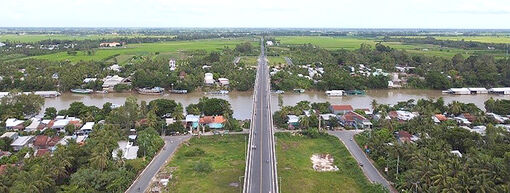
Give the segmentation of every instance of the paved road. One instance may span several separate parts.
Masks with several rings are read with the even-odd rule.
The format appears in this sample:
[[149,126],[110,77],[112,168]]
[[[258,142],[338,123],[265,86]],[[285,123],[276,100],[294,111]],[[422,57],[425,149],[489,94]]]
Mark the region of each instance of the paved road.
[[261,54],[259,58],[254,96],[254,99],[252,121],[250,136],[250,141],[247,161],[248,161],[245,174],[246,177],[244,187],[243,189],[245,193],[277,193],[278,189],[276,169],[276,165],[274,143],[274,139],[272,125],[272,120],[270,108],[269,71],[265,54],[263,41],[261,39]]
[[346,130],[342,131],[328,131],[328,133],[333,135],[337,137],[341,140],[358,163],[362,163],[364,165],[362,169],[365,175],[373,183],[377,183],[381,184],[385,187],[394,192],[394,190],[388,182],[378,171],[375,167],[369,160],[362,150],[353,139],[354,135],[361,132],[360,130],[356,131],[357,130]]
[[164,165],[166,161],[174,152],[177,148],[182,142],[190,137],[190,134],[185,136],[165,136],[164,139],[165,143],[164,147],[159,154],[154,157],[152,161],[139,176],[133,183],[125,193],[136,193],[143,192],[147,191],[152,179],[163,165]]

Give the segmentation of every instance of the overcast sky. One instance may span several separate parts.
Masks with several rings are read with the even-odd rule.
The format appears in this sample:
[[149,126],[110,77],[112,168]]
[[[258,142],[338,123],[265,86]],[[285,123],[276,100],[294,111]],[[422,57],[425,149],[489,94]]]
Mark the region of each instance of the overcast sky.
[[358,28],[485,28],[510,29],[510,0],[253,0],[249,1],[245,0],[0,0],[0,27],[301,27]]

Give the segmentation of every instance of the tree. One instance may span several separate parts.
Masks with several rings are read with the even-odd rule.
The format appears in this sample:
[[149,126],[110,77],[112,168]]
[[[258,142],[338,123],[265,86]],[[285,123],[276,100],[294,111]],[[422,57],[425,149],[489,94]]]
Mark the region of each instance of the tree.
[[44,118],[47,119],[54,119],[57,115],[57,110],[53,107],[49,107],[45,109],[45,111]]
[[146,128],[142,130],[143,131],[138,132],[138,135],[137,139],[139,147],[138,155],[141,157],[148,156],[146,157],[152,158],[159,149],[163,146],[164,142],[155,129],[151,127]]
[[148,109],[151,110],[155,110],[156,115],[160,117],[161,117],[167,114],[172,114],[177,106],[177,104],[174,100],[162,99],[157,99],[150,102],[149,101]]

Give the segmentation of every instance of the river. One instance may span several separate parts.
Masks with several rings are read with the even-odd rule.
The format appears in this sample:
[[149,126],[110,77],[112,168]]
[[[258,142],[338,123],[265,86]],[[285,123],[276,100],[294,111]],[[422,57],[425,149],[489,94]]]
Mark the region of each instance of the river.
[[[385,90],[367,90],[366,95],[358,96],[328,97],[323,92],[309,91],[301,94],[295,93],[287,93],[283,94],[283,105],[295,105],[297,102],[305,100],[313,102],[323,102],[327,101],[333,104],[349,104],[356,108],[370,108],[372,99],[376,99],[379,104],[395,104],[400,101],[406,101],[410,99],[422,99],[443,97],[446,103],[450,103],[453,101],[457,101],[465,103],[473,103],[484,110],[484,102],[491,97],[495,99],[510,99],[510,95],[495,95],[489,94],[467,95],[457,95],[443,94],[438,90],[401,89],[395,90],[383,89]],[[148,102],[155,99],[162,98],[171,99],[181,103],[185,107],[190,104],[199,102],[199,98],[204,96],[224,99],[230,102],[234,111],[234,118],[241,119],[249,119],[252,111],[252,92],[238,92],[234,91],[226,95],[204,95],[203,93],[197,92],[186,94],[143,95],[132,93],[119,93],[97,94],[84,95],[69,93],[63,93],[60,97],[52,98],[46,98],[43,110],[47,107],[54,107],[59,110],[68,108],[71,103],[78,101],[90,106],[92,105],[100,107],[107,102],[120,105],[123,104],[128,96],[135,96],[139,102],[144,100]],[[278,98],[276,93],[271,95],[273,111],[278,110]]]

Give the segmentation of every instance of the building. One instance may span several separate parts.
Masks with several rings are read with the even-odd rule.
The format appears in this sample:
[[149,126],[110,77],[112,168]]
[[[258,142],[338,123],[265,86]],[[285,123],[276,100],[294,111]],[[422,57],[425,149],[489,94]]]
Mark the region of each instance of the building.
[[35,119],[33,119],[31,124],[25,128],[25,131],[30,132],[40,130],[38,131],[42,131],[44,130],[46,125],[42,123],[42,121]]
[[55,146],[56,145],[60,142],[61,138],[57,136],[53,137],[51,137],[44,135],[39,135],[34,137],[33,147],[36,149],[48,149]]
[[405,143],[410,143],[412,142],[411,137],[412,139],[412,135],[409,132],[405,131],[398,131],[397,136],[397,138],[399,142],[400,143],[404,144]]
[[204,79],[204,83],[207,85],[213,85],[215,81],[213,77],[213,74],[211,73],[205,73]]
[[198,128],[199,124],[200,116],[196,115],[187,114],[185,120],[186,124],[186,128],[189,128],[190,132],[191,134],[192,132],[192,130]]
[[329,91],[325,91],[325,94],[328,96],[332,96],[330,97],[335,96],[342,96],[344,91],[342,90],[327,90]]
[[435,123],[439,123],[447,120],[447,117],[445,115],[441,114],[434,114],[436,115],[432,116],[432,118]]
[[448,91],[448,93],[452,94],[461,95],[466,95],[471,94],[471,91],[467,88],[450,88]]
[[97,78],[85,78],[83,81],[83,83],[88,84],[86,83],[93,82],[97,81]]
[[87,135],[91,133],[95,124],[94,122],[86,122],[80,130],[83,133]]
[[169,67],[171,71],[175,71],[176,67],[176,61],[174,59],[170,59],[169,62]]
[[391,119],[396,119],[402,121],[408,121],[418,116],[418,114],[407,111],[397,110],[399,111],[390,111],[388,114]]
[[472,115],[469,113],[463,113],[458,117],[463,118],[464,118],[471,122],[474,122],[476,120],[476,116]]
[[106,42],[104,43],[100,43],[99,47],[117,47],[122,46],[122,44],[118,42]]
[[120,72],[122,69],[122,67],[117,64],[113,64],[112,66],[108,67],[108,69],[116,72]]
[[504,87],[502,88],[492,88],[487,91],[490,93],[495,94],[510,95],[510,87]]
[[470,92],[470,94],[487,94],[488,92],[489,91],[485,88],[468,88],[468,89]]
[[329,108],[332,113],[335,114],[345,114],[349,112],[352,112],[354,110],[352,106],[350,105],[331,105]]
[[5,121],[6,126],[5,126],[7,130],[22,130],[24,129],[24,125],[23,125],[25,121],[21,120],[17,120],[16,118],[10,118]]
[[294,115],[287,115],[288,121],[289,128],[290,127],[295,127],[299,126],[299,122],[300,118],[298,116]]
[[218,83],[219,81],[220,86],[229,86],[229,79],[225,78],[218,78]]
[[103,79],[103,86],[102,84],[103,89],[113,89],[116,85],[121,84],[128,84],[129,86],[130,82],[129,79],[121,77],[117,75],[113,75],[115,76],[108,76]]
[[16,140],[18,137],[18,133],[16,132],[5,132],[0,138],[9,138],[13,140]]
[[223,116],[205,116],[201,118],[200,117],[199,123],[202,125],[206,125],[210,128],[215,129],[220,129],[224,127],[224,122],[226,122],[226,121]]
[[133,143],[126,141],[119,141],[118,144],[119,148],[116,149],[112,151],[112,158],[117,159],[120,157],[122,157],[122,159],[128,159],[126,160],[136,159],[137,157],[137,153],[139,149],[139,147],[137,146],[133,146]]
[[372,128],[372,124],[368,119],[361,115],[353,111],[352,112],[348,112],[341,116],[339,116],[339,120],[341,124],[345,127],[353,127],[357,129],[370,129]]
[[21,136],[12,142],[11,147],[13,147],[14,151],[18,151],[25,147],[28,147],[31,142],[33,141],[34,137],[35,136]]

